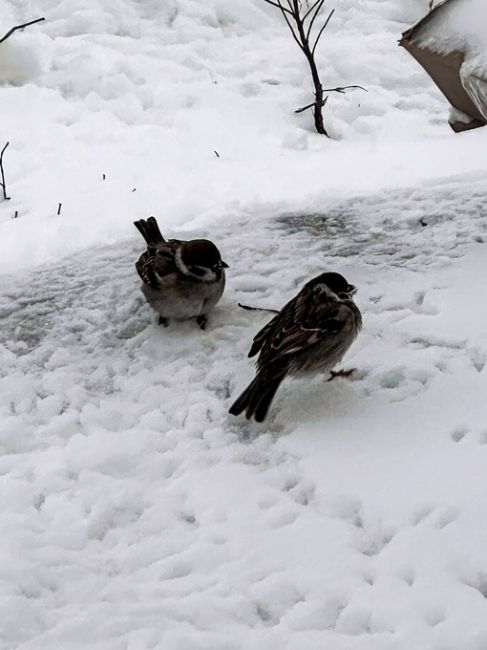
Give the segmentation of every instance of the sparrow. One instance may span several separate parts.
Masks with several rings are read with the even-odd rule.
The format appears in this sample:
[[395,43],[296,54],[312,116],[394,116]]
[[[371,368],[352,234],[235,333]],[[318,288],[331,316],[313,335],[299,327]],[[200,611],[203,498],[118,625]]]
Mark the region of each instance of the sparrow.
[[281,382],[288,376],[310,375],[331,370],[342,358],[360,331],[362,324],[361,313],[352,298],[357,289],[341,275],[333,272],[325,272],[307,282],[298,294],[284,306],[278,314],[255,336],[248,357],[261,353],[256,361],[257,373],[254,379],[233,404],[229,412],[236,416],[244,411],[247,419],[254,417],[258,423],[265,419],[272,401]]
[[159,315],[159,325],[169,326],[169,319],[181,320],[195,318],[202,329],[206,327],[208,314],[220,299],[225,288],[225,270],[228,266],[221,258],[220,252],[211,241],[204,239],[186,240],[164,239],[154,216],[146,220],[142,219],[133,223],[142,235],[147,245],[147,249],[140,257],[135,265],[142,282],[141,289],[148,303]]

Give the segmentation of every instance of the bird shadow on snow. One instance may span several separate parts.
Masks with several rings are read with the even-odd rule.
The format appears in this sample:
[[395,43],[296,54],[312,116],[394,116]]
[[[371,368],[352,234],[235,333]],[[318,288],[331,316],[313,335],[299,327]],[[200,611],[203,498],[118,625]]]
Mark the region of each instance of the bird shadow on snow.
[[292,428],[304,422],[313,422],[321,419],[325,416],[330,419],[351,413],[357,401],[357,390],[354,382],[347,379],[338,378],[331,382],[327,382],[328,376],[319,376],[311,380],[307,379],[297,379],[284,386],[278,401],[276,399],[276,419],[284,421]]
[[356,382],[362,378],[357,374],[356,380],[337,378],[332,382],[328,382],[328,376],[318,376],[312,379],[306,378],[297,378],[283,383],[270,409],[267,419],[262,423],[258,423],[241,418],[235,422],[233,417],[230,421],[231,430],[243,441],[249,441],[265,434],[270,434],[274,437],[286,435],[294,431],[297,426],[322,421],[325,416],[328,422],[340,418],[345,414],[350,415],[357,407],[360,397]]

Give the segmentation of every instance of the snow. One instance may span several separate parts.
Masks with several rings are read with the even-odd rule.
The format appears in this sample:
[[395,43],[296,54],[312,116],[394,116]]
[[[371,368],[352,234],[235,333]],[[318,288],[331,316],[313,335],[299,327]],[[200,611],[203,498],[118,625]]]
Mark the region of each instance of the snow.
[[432,15],[431,20],[427,21],[418,31],[414,39],[415,43],[433,51],[444,53],[457,51],[466,52],[468,58],[478,55],[483,55],[484,60],[487,47],[487,8],[483,0],[447,0],[447,2]]
[[[447,124],[448,107],[430,80],[396,43],[401,32],[426,12],[428,2],[341,0],[319,50],[320,67],[329,86],[360,82],[369,92],[332,96],[324,116],[335,141],[313,134],[310,115],[291,112],[309,101],[308,72],[276,11],[259,0],[116,0],[0,0],[1,31],[45,14],[46,22],[16,34],[0,46],[1,143],[10,140],[4,162],[10,201],[0,202],[0,478],[0,649],[187,650],[484,650],[487,645],[485,465],[487,455],[485,257],[487,199],[485,195],[485,132],[481,129],[454,136]],[[284,383],[263,426],[227,415],[229,405],[254,374],[246,351],[267,315],[239,310],[237,302],[273,308],[282,306],[309,278],[328,268],[342,273],[359,288],[357,299],[366,326],[344,361],[356,370],[353,381],[318,378]],[[227,290],[204,333],[192,323],[160,329],[140,293],[134,264],[143,244],[131,221],[152,213],[169,236],[212,238],[230,265]]]

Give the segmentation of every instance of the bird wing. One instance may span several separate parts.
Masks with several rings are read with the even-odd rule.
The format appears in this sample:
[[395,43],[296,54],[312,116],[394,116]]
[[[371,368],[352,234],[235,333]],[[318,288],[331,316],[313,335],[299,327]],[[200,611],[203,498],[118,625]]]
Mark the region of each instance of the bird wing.
[[[286,358],[320,342],[329,337],[336,336],[349,322],[352,314],[351,309],[345,302],[326,296],[314,294],[313,292],[301,292],[297,297],[290,301],[269,325],[265,339],[261,344],[262,351],[258,363],[260,365]],[[263,337],[264,329],[259,334]]]
[[257,334],[253,339],[253,343],[247,357],[252,357],[260,351],[264,343],[270,334],[279,318],[279,313],[269,321]]

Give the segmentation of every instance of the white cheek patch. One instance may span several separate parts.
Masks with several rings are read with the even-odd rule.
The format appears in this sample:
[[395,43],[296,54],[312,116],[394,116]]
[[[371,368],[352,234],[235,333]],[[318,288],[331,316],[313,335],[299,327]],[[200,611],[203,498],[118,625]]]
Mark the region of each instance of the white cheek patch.
[[214,271],[210,270],[206,270],[205,275],[199,277],[204,281],[208,282],[212,282],[216,281],[217,277]]

